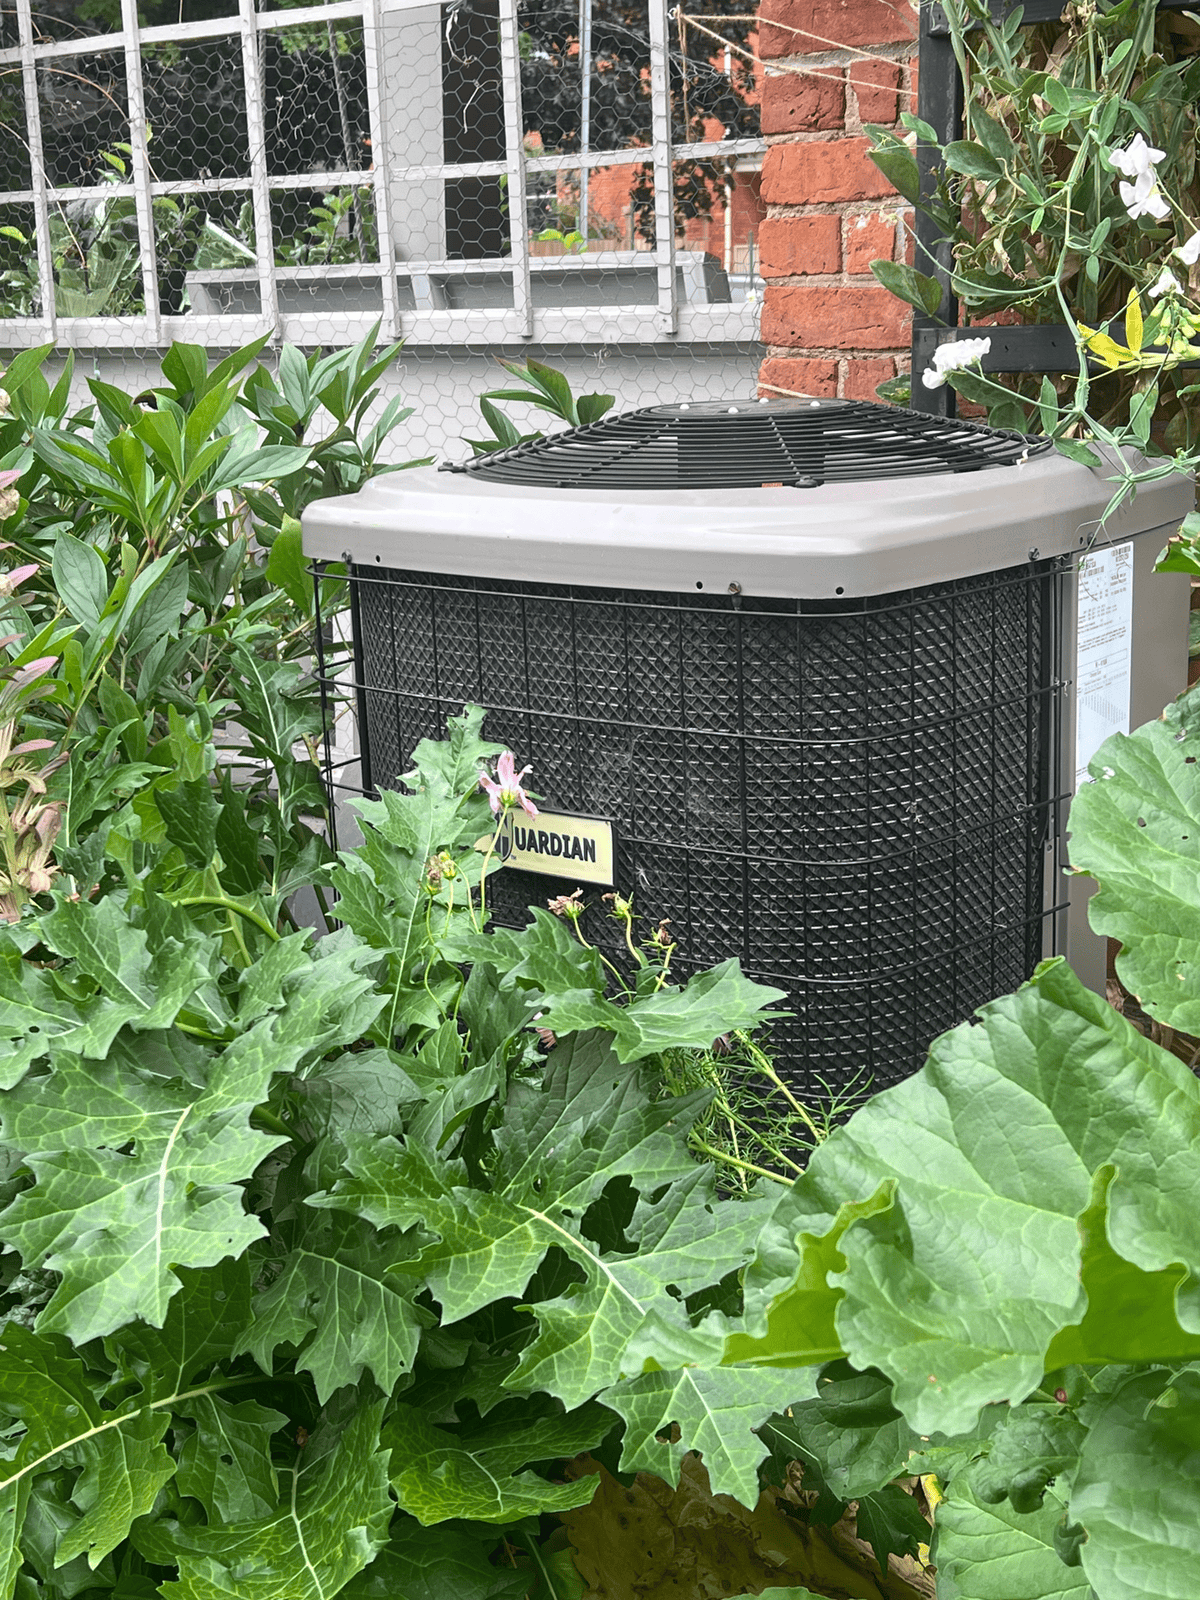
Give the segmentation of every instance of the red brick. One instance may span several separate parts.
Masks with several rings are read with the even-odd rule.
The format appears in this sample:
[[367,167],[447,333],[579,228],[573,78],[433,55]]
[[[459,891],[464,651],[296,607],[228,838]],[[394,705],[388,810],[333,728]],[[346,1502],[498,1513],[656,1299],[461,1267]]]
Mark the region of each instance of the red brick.
[[786,72],[767,76],[762,83],[761,117],[762,132],[767,135],[835,129],[843,126],[845,114],[845,88],[841,69],[803,74]]
[[760,226],[758,238],[759,269],[766,278],[837,272],[841,266],[840,218],[834,215],[819,215],[809,217],[765,220]]
[[759,378],[759,396],[770,398],[785,398],[789,394],[826,398],[837,397],[837,363],[831,360],[771,357],[761,364]]
[[851,67],[850,80],[856,95],[860,117],[863,123],[887,124],[894,123],[898,115],[898,90],[901,70],[897,64],[885,61],[866,62],[858,61]]
[[764,58],[792,55],[832,48],[898,42],[914,38],[916,34],[916,9],[904,0],[763,0],[760,12],[759,54]]
[[865,138],[838,139],[773,145],[765,154],[760,195],[767,204],[797,205],[845,200],[882,198],[895,192],[881,172],[868,157],[869,140]]
[[848,360],[843,394],[844,398],[874,401],[878,399],[876,392],[878,385],[894,377],[896,372],[896,364],[892,358],[859,358]]
[[877,213],[866,213],[848,217],[845,252],[845,269],[852,274],[869,273],[871,261],[880,258],[893,260],[895,244],[895,220],[890,216]]
[[769,286],[765,292],[762,321],[762,340],[769,345],[810,349],[881,350],[898,348],[908,343],[910,309],[881,286]]

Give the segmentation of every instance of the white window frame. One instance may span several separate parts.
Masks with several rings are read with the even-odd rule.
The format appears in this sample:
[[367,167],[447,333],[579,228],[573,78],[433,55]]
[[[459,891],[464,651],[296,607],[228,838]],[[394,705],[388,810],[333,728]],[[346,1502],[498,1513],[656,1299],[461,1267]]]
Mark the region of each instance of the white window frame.
[[[743,343],[757,339],[755,308],[748,304],[696,304],[679,298],[673,201],[673,163],[679,159],[735,158],[749,166],[758,163],[766,146],[760,138],[671,145],[667,0],[648,0],[652,144],[623,150],[528,157],[523,150],[517,0],[499,0],[506,157],[500,162],[388,166],[273,177],[267,167],[260,40],[271,29],[343,21],[362,22],[372,151],[384,147],[379,45],[385,0],[342,0],[281,11],[257,12],[254,0],[238,0],[238,14],[206,21],[140,28],[136,0],[122,0],[122,32],[35,44],[31,0],[16,0],[20,44],[0,51],[0,65],[21,68],[32,176],[30,189],[0,192],[0,202],[33,205],[42,310],[37,317],[0,318],[0,347],[50,342],[96,352],[162,348],[176,338],[231,348],[264,334],[301,345],[350,343],[364,336],[377,318],[374,312],[279,311],[279,283],[326,273],[380,280],[381,338],[425,346],[513,342],[639,344],[696,340]],[[656,242],[652,255],[658,284],[655,304],[555,309],[534,308],[530,275],[577,259],[602,267],[603,256],[531,259],[525,198],[527,174],[573,172],[647,163],[653,166]],[[143,45],[241,37],[250,164],[248,177],[154,182],[146,145],[140,50]],[[223,191],[249,192],[254,210],[260,311],[252,313],[164,315],[159,303],[152,201],[159,196]],[[104,52],[124,55],[132,153],[129,180],[95,187],[50,187],[45,171],[37,76],[40,62]],[[63,317],[55,309],[50,220],[54,204],[100,195],[134,198],[146,312],[134,317]],[[506,175],[510,194],[511,255],[500,260],[445,262],[396,260],[393,223],[406,182]],[[373,188],[380,261],[325,268],[275,265],[270,193],[285,188],[328,190],[349,185]],[[432,274],[465,268],[512,275],[513,307],[488,310],[437,310],[400,308],[398,273],[417,287]],[[432,4],[434,0],[386,0],[390,13]]]

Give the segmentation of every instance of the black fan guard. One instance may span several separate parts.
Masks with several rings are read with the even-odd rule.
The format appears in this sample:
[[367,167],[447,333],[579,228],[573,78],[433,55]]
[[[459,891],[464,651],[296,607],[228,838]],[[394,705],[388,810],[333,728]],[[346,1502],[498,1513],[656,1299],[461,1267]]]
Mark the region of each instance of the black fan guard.
[[799,399],[767,402],[693,402],[649,407],[604,418],[595,423],[479,456],[465,463],[445,463],[442,469],[469,474],[487,481],[534,487],[636,490],[814,487],[824,483],[919,477],[1011,466],[1052,447],[1048,439],[869,402]]

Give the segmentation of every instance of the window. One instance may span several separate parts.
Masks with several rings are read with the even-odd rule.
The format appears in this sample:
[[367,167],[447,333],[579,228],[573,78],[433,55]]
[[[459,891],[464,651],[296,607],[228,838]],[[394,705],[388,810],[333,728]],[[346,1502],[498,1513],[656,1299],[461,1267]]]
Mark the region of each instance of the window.
[[404,337],[411,346],[699,341],[753,341],[760,155],[754,68],[744,59],[753,24],[712,13],[729,44],[704,34],[704,18],[668,17],[665,0],[457,0],[450,4],[357,0],[301,5],[261,0],[108,0],[111,22],[80,23],[71,0],[6,0],[0,15],[0,94],[14,152],[0,209],[0,337],[7,346],[49,339],[98,351],[161,346],[176,337],[220,345],[241,342],[271,327],[296,344],[347,342],[382,318],[384,337]]

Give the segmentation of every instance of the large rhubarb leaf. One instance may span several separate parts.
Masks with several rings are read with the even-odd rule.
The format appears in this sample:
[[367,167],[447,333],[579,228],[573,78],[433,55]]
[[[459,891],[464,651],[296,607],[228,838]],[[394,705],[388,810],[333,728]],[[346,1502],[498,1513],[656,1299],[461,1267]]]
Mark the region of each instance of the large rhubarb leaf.
[[1064,1516],[1063,1503],[1051,1492],[1040,1509],[1021,1515],[1007,1503],[984,1505],[971,1492],[966,1478],[959,1477],[936,1511],[932,1557],[937,1569],[937,1600],[1093,1600],[1086,1573],[1078,1566],[1068,1567],[1057,1553],[1054,1535]]
[[1147,1011],[1163,1023],[1192,1034],[1200,1034],[1200,750],[1200,688],[1165,709],[1161,720],[1149,722],[1130,735],[1114,735],[1103,744],[1089,765],[1092,781],[1082,786],[1071,805],[1071,863],[1100,881],[1088,909],[1094,930],[1119,942],[1118,975]]
[[[1200,1325],[1191,1285],[1200,1273],[1200,1240],[1193,1221],[1200,1199],[1200,1085],[1183,1064],[1139,1034],[1059,963],[1050,963],[1022,990],[983,1009],[978,1025],[960,1027],[934,1043],[929,1064],[914,1079],[877,1097],[821,1146],[779,1211],[798,1240],[835,1239],[846,1201],[894,1194],[887,1208],[853,1220],[839,1238],[846,1269],[826,1272],[826,1282],[843,1293],[834,1320],[841,1345],[857,1368],[879,1367],[894,1384],[895,1404],[918,1434],[969,1432],[983,1405],[1004,1398],[1016,1404],[1039,1384],[1054,1336],[1082,1320],[1088,1308],[1080,1227],[1106,1193],[1105,1226],[1111,1248],[1146,1274],[1174,1270],[1181,1287],[1159,1356],[1178,1355]],[[1104,1326],[1106,1348],[1096,1359],[1147,1359],[1145,1328],[1121,1325],[1129,1303],[1118,1294],[1110,1304],[1092,1303]],[[1087,1285],[1099,1297],[1111,1280],[1097,1272]],[[763,1340],[758,1359],[770,1359],[770,1340]],[[731,1341],[730,1359],[749,1353]],[[771,1247],[777,1283],[778,1240]]]
[[333,1430],[321,1429],[297,1452],[293,1466],[280,1471],[281,1500],[272,1512],[255,1520],[205,1526],[160,1519],[141,1525],[137,1541],[152,1563],[179,1566],[179,1581],[166,1584],[162,1591],[167,1600],[330,1600],[384,1545],[393,1508],[387,1485],[387,1455],[378,1448],[382,1403],[361,1407],[336,1439],[326,1436]]
[[1070,1499],[1070,1514],[1087,1532],[1082,1551],[1083,1569],[1099,1600],[1192,1600],[1200,1561],[1200,1369],[1193,1367],[1171,1377],[1162,1370],[1131,1374],[1100,1407],[1086,1436]]

